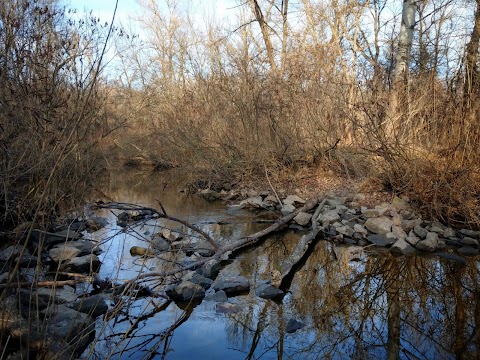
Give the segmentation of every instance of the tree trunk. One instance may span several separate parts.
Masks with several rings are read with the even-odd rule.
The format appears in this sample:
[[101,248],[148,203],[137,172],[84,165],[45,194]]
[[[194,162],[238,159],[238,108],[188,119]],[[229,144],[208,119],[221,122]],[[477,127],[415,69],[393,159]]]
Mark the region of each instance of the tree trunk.
[[274,57],[274,53],[273,46],[271,41],[267,23],[266,22],[263,14],[259,5],[258,4],[257,0],[248,0],[256,19],[259,24],[262,34],[265,45],[270,66],[274,73],[277,71],[277,66]]
[[474,26],[470,40],[466,47],[465,62],[465,74],[464,97],[464,102],[465,110],[468,111],[472,106],[474,93],[479,91],[478,87],[480,86],[479,82],[479,71],[477,63],[478,61],[478,53],[480,41],[480,0],[476,0],[477,6],[475,14],[475,19]]
[[398,122],[399,117],[398,115],[399,99],[402,95],[404,87],[412,45],[415,22],[415,15],[416,9],[415,0],[404,0],[403,4],[401,24],[396,57],[396,62],[393,77],[393,83],[390,101],[389,112],[386,121],[385,131],[388,138],[394,138]]

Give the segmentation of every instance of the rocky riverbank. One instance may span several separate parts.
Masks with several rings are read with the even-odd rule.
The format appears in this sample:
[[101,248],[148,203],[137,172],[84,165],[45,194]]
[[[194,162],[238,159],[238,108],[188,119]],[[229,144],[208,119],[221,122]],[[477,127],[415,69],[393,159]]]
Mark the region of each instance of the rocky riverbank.
[[[94,337],[95,331],[95,319],[108,311],[108,299],[105,295],[92,293],[93,275],[97,272],[101,264],[97,256],[101,251],[96,243],[85,239],[80,231],[87,229],[94,231],[106,225],[102,219],[92,219],[87,222],[74,222],[65,228],[49,231],[33,230],[25,249],[21,243],[25,240],[26,230],[21,237],[20,242],[16,245],[12,245],[0,251],[0,287],[3,291],[3,299],[0,305],[0,312],[3,316],[0,331],[7,340],[4,353],[10,359],[32,358],[39,357],[45,358],[68,359],[80,354]],[[27,228],[28,223],[22,227]]]

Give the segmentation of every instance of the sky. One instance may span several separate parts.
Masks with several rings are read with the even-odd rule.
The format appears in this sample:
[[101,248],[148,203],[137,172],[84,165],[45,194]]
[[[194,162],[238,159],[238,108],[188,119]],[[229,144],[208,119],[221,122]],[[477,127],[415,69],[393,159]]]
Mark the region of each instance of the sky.
[[[88,11],[92,10],[94,14],[98,16],[101,20],[110,22],[115,8],[116,0],[63,0],[62,2],[69,5],[81,12],[84,10]],[[142,15],[142,7],[138,4],[138,0],[118,0],[118,6],[116,16],[116,20],[125,24],[131,17],[137,17]],[[202,3],[209,6],[214,6],[216,15],[227,14],[234,11],[233,8],[237,5],[235,0],[196,0],[191,3],[194,4],[200,4]],[[157,2],[164,2],[164,0],[160,0]]]

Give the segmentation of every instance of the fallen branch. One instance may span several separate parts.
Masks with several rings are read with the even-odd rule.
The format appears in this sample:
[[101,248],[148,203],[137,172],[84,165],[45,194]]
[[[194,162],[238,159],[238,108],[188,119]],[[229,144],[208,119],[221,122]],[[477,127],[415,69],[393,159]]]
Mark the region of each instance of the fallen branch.
[[138,275],[136,279],[137,281],[152,277],[158,277],[165,278],[174,275],[183,271],[192,270],[200,267],[211,260],[226,260],[232,252],[240,250],[240,249],[254,244],[262,238],[271,233],[278,230],[293,219],[299,212],[307,212],[313,209],[319,202],[320,197],[318,196],[308,201],[303,207],[298,209],[294,212],[283,217],[273,224],[266,228],[249,236],[241,238],[218,248],[214,255],[189,264],[177,269],[167,272],[152,272]]
[[92,278],[85,277],[85,278],[73,280],[55,281],[44,281],[31,283],[31,282],[12,283],[6,284],[0,284],[0,288],[33,288],[48,287],[50,288],[67,286],[73,286],[79,283],[86,282],[90,282]]
[[92,208],[99,208],[119,210],[128,211],[149,211],[154,214],[156,214],[158,218],[162,218],[179,223],[196,232],[203,236],[217,251],[220,247],[208,234],[196,226],[189,223],[181,219],[167,215],[161,204],[162,212],[161,212],[154,208],[146,207],[138,205],[118,202],[108,202],[110,203],[95,204]]

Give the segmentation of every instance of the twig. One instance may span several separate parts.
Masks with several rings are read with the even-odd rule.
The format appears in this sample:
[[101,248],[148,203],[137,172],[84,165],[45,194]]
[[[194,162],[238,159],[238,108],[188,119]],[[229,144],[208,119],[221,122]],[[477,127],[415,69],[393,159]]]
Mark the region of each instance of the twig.
[[264,163],[264,167],[267,180],[271,188],[275,195],[280,206],[283,208],[283,205],[278,195],[269,179],[268,172],[265,164]]

